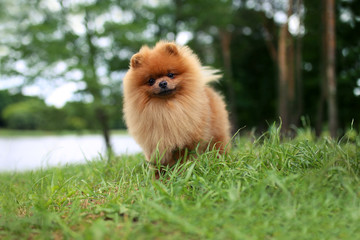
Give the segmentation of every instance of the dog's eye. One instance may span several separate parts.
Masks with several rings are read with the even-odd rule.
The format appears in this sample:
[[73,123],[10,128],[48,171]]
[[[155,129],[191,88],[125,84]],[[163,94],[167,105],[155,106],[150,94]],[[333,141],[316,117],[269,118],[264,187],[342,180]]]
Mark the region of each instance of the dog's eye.
[[154,78],[150,78],[148,81],[148,83],[150,86],[154,85],[155,81],[155,79]]
[[172,73],[168,73],[167,76],[172,79],[174,78],[174,74]]

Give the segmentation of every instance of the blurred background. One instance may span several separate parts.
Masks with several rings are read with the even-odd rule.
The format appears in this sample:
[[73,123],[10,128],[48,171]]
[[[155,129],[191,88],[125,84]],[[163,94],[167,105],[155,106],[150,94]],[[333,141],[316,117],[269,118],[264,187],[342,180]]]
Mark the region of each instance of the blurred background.
[[130,57],[144,44],[152,46],[159,40],[163,39],[189,45],[199,56],[203,64],[220,69],[224,76],[220,82],[214,85],[226,98],[234,131],[245,126],[245,130],[265,131],[274,121],[282,121],[283,132],[289,132],[296,127],[311,126],[319,136],[324,130],[333,136],[340,136],[351,126],[359,130],[360,106],[360,1],[354,0],[161,0],[1,0],[0,7],[0,129],[45,130],[101,130],[107,147],[111,147],[109,131],[113,129],[126,129],[122,117],[122,79],[128,68]]

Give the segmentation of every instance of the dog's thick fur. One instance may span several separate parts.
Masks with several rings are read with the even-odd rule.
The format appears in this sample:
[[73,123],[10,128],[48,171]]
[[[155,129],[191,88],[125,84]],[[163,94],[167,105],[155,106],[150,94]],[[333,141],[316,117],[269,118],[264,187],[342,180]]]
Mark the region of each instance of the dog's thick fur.
[[[131,58],[129,70],[124,79],[124,116],[129,131],[136,141],[142,148],[147,160],[154,162],[154,154],[157,150],[165,156],[161,159],[161,165],[173,165],[185,149],[192,150],[198,146],[198,150],[203,151],[209,145],[218,149],[222,152],[230,140],[230,126],[225,104],[220,95],[207,85],[208,82],[218,80],[220,76],[216,75],[215,71],[202,67],[198,58],[187,46],[180,46],[174,43],[161,41],[153,49],[145,46]],[[165,82],[166,87],[160,85]]]

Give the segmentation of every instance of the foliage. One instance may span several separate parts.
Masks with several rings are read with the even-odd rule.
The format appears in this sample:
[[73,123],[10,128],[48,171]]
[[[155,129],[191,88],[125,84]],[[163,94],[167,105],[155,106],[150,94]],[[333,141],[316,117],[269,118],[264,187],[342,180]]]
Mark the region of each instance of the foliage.
[[[360,96],[354,97],[354,89],[356,88],[360,89],[360,63],[359,59],[360,53],[360,42],[358,37],[355,33],[360,31],[360,19],[358,14],[360,13],[360,1],[342,1],[339,5],[337,14],[340,16],[345,11],[349,11],[351,15],[350,22],[337,21],[337,36],[339,36],[337,41],[337,62],[338,82],[339,94],[338,92],[339,110],[339,114],[343,123],[343,124],[349,122],[353,119],[357,119],[357,124],[360,124],[358,116],[354,113],[355,109],[360,109]],[[345,106],[353,106],[350,108]]]
[[[360,44],[359,37],[356,33],[360,27],[359,15],[360,1],[337,1],[336,3],[336,68],[337,88],[338,98],[337,96],[338,106],[340,127],[344,130],[353,119],[359,124],[359,116],[356,110],[360,107],[360,97],[353,94],[356,87],[359,75],[359,59],[356,59],[360,52]],[[306,33],[303,38],[304,42],[303,49],[303,60],[304,68],[303,72],[304,80],[304,84],[306,113],[315,124],[318,108],[318,104],[320,91],[321,67],[321,56],[319,53],[323,45],[321,41],[321,30],[323,26],[319,24],[313,24],[316,22],[321,22],[321,14],[318,13],[323,11],[320,1],[305,0],[306,13],[304,17],[306,29]],[[348,19],[343,19],[344,13],[347,13]]]
[[269,131],[259,138],[241,136],[236,139],[233,149],[225,156],[217,157],[215,152],[210,151],[198,156],[197,160],[189,162],[170,171],[159,180],[155,180],[142,155],[124,156],[109,160],[103,159],[90,161],[85,165],[46,169],[21,173],[0,173],[0,237],[4,239],[19,238],[47,239],[51,238],[102,239],[270,239],[352,239],[359,234],[360,206],[359,178],[360,174],[360,137],[355,130],[349,131],[344,138],[336,142],[326,137],[316,140],[310,129],[299,129],[297,138],[292,140],[280,139],[279,128],[271,127]]
[[[1,126],[11,129],[34,130],[87,130],[94,130],[99,129],[98,123],[95,119],[93,105],[94,104],[81,102],[69,102],[63,107],[59,109],[45,104],[43,100],[36,97],[28,97],[21,94],[12,95],[7,91],[0,91],[0,120]],[[111,129],[125,129],[124,123],[122,120],[122,113],[121,108],[115,104],[112,105],[112,100],[109,98],[105,107],[113,117],[110,122]]]
[[30,100],[30,101],[13,104],[6,107],[3,113],[3,117],[7,123],[9,127],[9,128],[22,129],[37,129],[41,124],[40,125],[41,120],[40,116],[38,113],[39,107],[43,107],[38,105],[39,101]]
[[49,130],[60,129],[62,128],[61,121],[58,121],[62,118],[60,110],[59,112],[56,108],[46,106],[42,100],[36,99],[32,99],[20,102],[9,105],[3,110],[3,117],[6,122],[8,127],[14,129],[38,129]]
[[[190,36],[187,43],[199,56],[203,63],[220,69],[225,76],[216,86],[225,96],[233,114],[237,116],[237,127],[245,126],[262,130],[266,128],[266,123],[278,119],[277,104],[277,68],[266,41],[272,42],[275,47],[279,33],[279,24],[276,20],[276,15],[287,12],[283,1],[256,0],[232,1],[203,0],[191,1],[178,0],[172,1],[149,1],[141,0],[109,1],[44,1],[6,0],[0,4],[1,18],[5,26],[0,30],[3,36],[0,40],[1,79],[21,78],[27,84],[45,81],[54,83],[71,82],[79,84],[78,99],[84,101],[90,96],[92,100],[93,119],[98,121],[89,127],[104,125],[99,119],[99,115],[107,115],[107,125],[123,128],[121,117],[121,81],[128,66],[130,57],[144,44],[152,45],[160,39],[177,40],[181,34],[186,33]],[[337,0],[336,9],[337,62],[338,96],[340,125],[343,130],[354,118],[357,125],[359,118],[360,97],[354,94],[354,89],[358,89],[360,43],[358,34],[360,25],[359,14],[360,2],[353,0]],[[315,124],[319,107],[321,60],[321,1],[304,0],[302,12],[304,19],[304,32],[302,36],[302,67],[304,104],[302,114],[310,119],[311,124]],[[221,37],[223,32],[231,34],[230,57],[231,66],[226,66]],[[68,119],[71,128],[80,128],[88,125],[75,116]],[[233,90],[235,97],[228,96]],[[298,37],[292,34],[293,39]],[[5,54],[1,50],[6,49]]]
[[12,94],[7,90],[0,90],[0,127],[2,127],[6,126],[6,123],[2,115],[3,110],[8,106],[14,103],[18,103],[19,102],[29,100],[34,98],[26,96],[25,96],[21,94]]

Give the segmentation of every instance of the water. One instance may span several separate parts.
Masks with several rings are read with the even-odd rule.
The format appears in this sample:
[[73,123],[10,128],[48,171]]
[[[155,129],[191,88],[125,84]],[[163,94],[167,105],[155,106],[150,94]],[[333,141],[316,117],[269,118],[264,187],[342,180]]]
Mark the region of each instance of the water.
[[[101,155],[105,156],[106,149],[103,137],[99,135],[85,135],[83,136],[71,135],[65,136],[54,136],[32,137],[0,137],[0,171],[19,171],[63,165],[73,163],[83,163]],[[141,152],[141,149],[131,137],[126,135],[112,135],[111,140],[114,152],[119,155],[122,154],[131,154]]]

